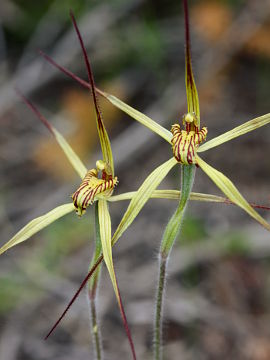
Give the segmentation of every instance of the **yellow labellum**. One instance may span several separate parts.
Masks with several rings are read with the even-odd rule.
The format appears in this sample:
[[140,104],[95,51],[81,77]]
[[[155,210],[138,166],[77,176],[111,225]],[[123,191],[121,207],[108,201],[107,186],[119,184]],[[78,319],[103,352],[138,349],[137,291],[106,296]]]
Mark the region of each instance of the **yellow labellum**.
[[267,124],[270,122],[270,113],[264,115],[251,120],[241,125],[210,140],[205,143],[198,148],[197,152],[202,152],[210,149],[220,145],[242,135],[254,130]]
[[[118,182],[117,177],[112,178],[112,176],[107,174],[104,169],[103,172],[106,178],[102,179],[98,178],[98,171],[100,170],[95,168],[88,171],[79,187],[72,196],[73,201],[76,212],[81,217],[85,212],[88,206],[92,205],[97,196],[107,198],[112,194],[114,188]],[[102,161],[97,161],[97,165],[102,164],[107,164]]]
[[5,251],[14,246],[28,239],[35,234],[52,223],[58,219],[71,212],[74,211],[73,203],[69,203],[57,207],[46,214],[39,217],[31,221],[25,226],[14,236],[3,246],[0,249],[0,254],[4,253]]
[[222,173],[212,167],[204,161],[197,155],[197,162],[200,167],[212,180],[229,199],[248,213],[252,217],[268,230],[270,230],[270,224],[263,219],[248,203],[240,193],[231,181]]
[[196,131],[191,131],[181,130],[180,125],[178,124],[174,124],[171,129],[173,136],[172,140],[171,140],[173,152],[175,159],[180,163],[185,165],[196,164],[196,153],[200,143],[204,141],[207,135],[207,128],[203,127],[199,132],[198,128]]

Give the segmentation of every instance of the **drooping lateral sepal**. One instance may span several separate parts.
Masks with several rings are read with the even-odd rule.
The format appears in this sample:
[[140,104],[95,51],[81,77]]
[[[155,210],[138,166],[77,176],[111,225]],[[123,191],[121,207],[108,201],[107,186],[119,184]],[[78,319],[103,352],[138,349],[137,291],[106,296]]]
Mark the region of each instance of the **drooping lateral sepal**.
[[113,262],[112,251],[111,226],[111,220],[109,212],[108,205],[106,200],[98,200],[98,213],[100,229],[100,238],[102,246],[104,260],[106,264],[111,280],[114,290],[119,307],[122,318],[127,336],[129,341],[132,353],[133,360],[136,360],[135,348],[133,342],[127,321],[122,301],[120,292],[117,281]]

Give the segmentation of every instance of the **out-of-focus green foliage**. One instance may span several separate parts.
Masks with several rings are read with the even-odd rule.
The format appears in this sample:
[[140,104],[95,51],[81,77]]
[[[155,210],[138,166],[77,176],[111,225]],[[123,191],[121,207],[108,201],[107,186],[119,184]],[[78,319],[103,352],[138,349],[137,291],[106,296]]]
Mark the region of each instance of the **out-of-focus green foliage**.
[[13,309],[18,305],[21,304],[28,299],[32,299],[32,300],[36,297],[38,293],[37,289],[32,288],[27,286],[27,292],[24,290],[27,285],[24,277],[14,273],[15,274],[10,274],[6,276],[1,276],[0,281],[1,296],[0,307],[0,314],[5,314]]
[[203,223],[200,219],[190,216],[186,216],[183,223],[182,228],[182,233],[180,237],[179,236],[179,241],[180,247],[182,244],[186,244],[186,245],[195,243],[199,241],[201,241],[206,237],[207,233],[205,229],[205,227]]
[[248,243],[247,244],[247,239],[244,233],[239,231],[235,231],[227,234],[228,235],[223,236],[223,242],[225,250],[225,252],[229,255],[247,255],[250,253],[250,249]]
[[[54,270],[58,265],[60,260],[77,251],[81,248],[82,245],[86,243],[86,239],[88,239],[89,234],[93,234],[93,228],[94,226],[92,217],[85,218],[81,218],[79,222],[75,215],[72,214],[66,218],[54,223],[44,231],[44,235],[46,238],[42,252],[40,262],[49,270]],[[90,253],[90,247],[89,249],[89,255]]]

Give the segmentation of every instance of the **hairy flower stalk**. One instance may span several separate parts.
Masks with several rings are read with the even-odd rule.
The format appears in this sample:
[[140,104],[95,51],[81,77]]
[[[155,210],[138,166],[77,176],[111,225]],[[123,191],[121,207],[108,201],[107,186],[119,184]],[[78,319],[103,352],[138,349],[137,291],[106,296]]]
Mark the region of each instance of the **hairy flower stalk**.
[[[48,121],[28,99],[17,90],[18,94],[25,103],[45,125],[58,143],[69,161],[82,180],[82,183],[72,196],[73,202],[59,206],[48,213],[31,221],[0,248],[0,255],[12,247],[28,239],[33,235],[59,218],[67,214],[75,209],[77,214],[81,217],[86,211],[87,207],[96,201],[98,221],[96,223],[99,228],[96,238],[96,249],[90,267],[94,267],[104,258],[113,286],[126,333],[130,346],[133,360],[136,360],[136,356],[133,342],[127,321],[118,285],[115,273],[112,255],[111,222],[107,201],[111,197],[114,188],[118,181],[114,174],[114,163],[109,138],[99,109],[93,76],[91,68],[82,39],[73,14],[71,12],[71,18],[81,45],[87,70],[90,87],[95,107],[97,128],[103,157],[103,159],[96,162],[96,168],[88,170],[64,138]],[[84,285],[89,281],[88,292],[90,300],[90,312],[92,315],[92,331],[95,336],[96,359],[100,359],[102,355],[101,344],[97,327],[97,321],[95,304],[99,274],[98,270],[92,279],[88,278]],[[56,323],[46,337],[47,340],[61,319],[56,322]]]
[[[117,177],[114,177],[114,162],[109,138],[103,122],[101,112],[99,108],[93,75],[91,67],[83,41],[73,13],[69,12],[81,47],[85,64],[87,69],[88,79],[91,86],[91,91],[95,108],[97,128],[100,141],[103,159],[96,162],[96,168],[87,172],[79,188],[72,196],[74,206],[79,217],[85,212],[87,207],[97,198],[97,214],[99,225],[99,235],[102,249],[104,256],[104,260],[108,270],[119,307],[124,326],[129,342],[133,359],[136,360],[136,353],[126,317],[115,272],[113,262],[111,240],[111,220],[107,200],[112,194],[114,186],[118,183]],[[96,311],[91,315],[94,316],[93,328],[93,332],[96,333],[96,323],[95,325]],[[101,178],[97,177],[101,171]]]
[[181,197],[177,208],[170,220],[166,228],[162,239],[159,256],[159,274],[156,298],[156,305],[154,325],[154,360],[162,360],[162,312],[165,289],[166,274],[168,259],[174,243],[180,231],[183,219],[190,195],[195,175],[195,165],[182,165],[181,184]]
[[[103,156],[103,160],[97,161],[95,168],[88,171],[86,167],[65,139],[21,92],[17,91],[23,101],[48,129],[59,145],[72,166],[82,180],[81,184],[72,196],[74,202],[61,205],[41,216],[32,220],[27,224],[0,248],[0,255],[11,248],[29,239],[35,234],[60,218],[75,210],[79,216],[83,215],[88,207],[94,202],[98,204],[97,208],[99,220],[99,226],[102,251],[98,247],[93,257],[89,272],[64,311],[46,336],[48,338],[63,318],[83,288],[88,282],[88,296],[96,300],[96,292],[99,275],[95,275],[104,259],[109,271],[117,298],[121,314],[130,344],[133,358],[136,357],[134,348],[122,303],[112,261],[112,247],[119,239],[135,219],[147,201],[151,198],[178,200],[180,196],[179,190],[155,190],[163,179],[177,162],[174,158],[167,161],[152,172],[143,183],[137,192],[131,192],[114,196],[112,194],[114,188],[117,183],[117,179],[114,174],[113,158],[109,138],[104,125],[97,101],[94,81],[87,55],[73,15],[72,19],[83,49],[84,58],[87,66],[89,82],[75,78],[88,89],[92,91],[96,113],[96,123]],[[131,200],[129,205],[112,238],[111,233],[110,219],[107,202],[123,201],[124,200]],[[199,201],[206,201],[227,203],[226,199],[218,196],[197,193],[192,195],[192,200]],[[95,301],[92,301],[91,306],[93,334],[98,334],[97,327]],[[170,132],[152,121],[153,127],[162,133],[166,140]],[[62,68],[47,56],[47,60],[69,75],[73,77],[72,73]],[[96,354],[101,353],[101,342],[96,336]]]
[[193,75],[191,61],[191,56],[189,32],[188,11],[187,2],[184,0],[185,23],[186,57],[186,88],[188,113],[183,116],[183,124],[186,128],[182,131],[179,124],[174,124],[171,129],[172,135],[171,141],[173,154],[177,162],[181,164],[181,194],[179,204],[175,212],[171,218],[165,230],[161,244],[159,258],[159,275],[156,302],[156,307],[154,325],[154,360],[162,360],[162,310],[165,291],[165,286],[167,271],[167,265],[170,253],[177,237],[180,231],[184,215],[190,196],[194,180],[197,161],[196,158],[199,146],[207,137],[207,127],[200,128],[200,111],[198,94]]
[[[207,134],[207,128],[200,129],[200,115],[199,100],[191,65],[191,58],[187,0],[183,0],[185,17],[186,49],[186,70],[187,114],[183,117],[185,128],[181,129],[179,124],[173,125],[171,132],[166,129],[144,114],[126,104],[116,97],[96,88],[87,54],[73,14],[70,14],[82,48],[85,62],[88,72],[88,82],[81,79],[70,71],[55,63],[50,57],[41,53],[50,63],[91,91],[93,96],[96,113],[96,123],[102,151],[103,159],[98,161],[94,169],[88,170],[63,137],[39,112],[22,94],[21,96],[24,101],[49,130],[82,180],[81,186],[73,194],[73,203],[69,203],[59,206],[47,213],[31,221],[25,226],[0,248],[0,255],[12,247],[27,240],[36,233],[61,217],[75,210],[79,216],[83,215],[89,205],[96,201],[101,248],[96,236],[96,248],[89,271],[75,294],[64,311],[47,336],[51,334],[65,315],[86,284],[88,284],[88,292],[90,300],[96,298],[99,275],[99,265],[104,261],[109,272],[131,348],[133,359],[136,359],[134,347],[128,327],[114,270],[112,254],[112,248],[136,218],[148,200],[152,198],[170,199],[180,201],[176,211],[167,225],[160,248],[160,269],[155,326],[155,353],[156,359],[161,359],[162,327],[162,309],[164,294],[167,262],[172,247],[180,228],[188,200],[218,202],[236,205],[241,208],[268,230],[270,230],[270,224],[256,212],[254,208],[268,208],[261,206],[253,205],[247,202],[234,185],[225,175],[212,167],[199,157],[198,153],[211,149],[269,123],[270,119],[270,113],[260,116],[241,125],[202,144]],[[113,158],[109,138],[104,125],[98,105],[96,92],[102,95],[112,104],[161,137],[172,146],[173,157],[160,165],[149,174],[137,191],[113,196],[112,193],[118,179],[114,176]],[[226,197],[191,192],[195,170],[198,166],[217,186],[224,193]],[[180,164],[182,168],[182,191],[172,190],[157,190],[157,188],[173,167]],[[131,200],[113,236],[111,236],[111,222],[108,207],[108,202]],[[91,307],[93,332],[98,334],[95,301]],[[97,334],[95,349],[97,357],[102,355],[100,338]]]
[[[132,199],[112,238],[111,244],[113,247],[137,216],[147,201],[152,198],[162,198],[179,200],[182,192],[175,190],[156,190],[161,182],[172,168],[179,163],[183,166],[194,166],[199,167],[208,175],[221,191],[225,194],[226,198],[214,195],[195,193],[190,193],[190,200],[221,202],[228,204],[234,204],[241,208],[268,230],[270,230],[270,225],[253,208],[267,209],[267,207],[251,204],[246,201],[231,181],[223,174],[209,165],[196,154],[218,146],[267,124],[270,122],[270,113],[256,118],[236,127],[229,131],[201,145],[207,134],[207,128],[200,129],[200,112],[198,95],[192,71],[189,32],[187,0],[183,0],[185,17],[186,43],[186,85],[188,114],[184,116],[185,124],[185,129],[181,129],[179,124],[174,125],[171,132],[166,129],[144,114],[125,103],[115,96],[96,88],[97,92],[104,97],[112,104],[161,137],[173,147],[173,153],[174,157],[158,167],[148,176],[137,191],[109,197],[108,202],[119,201]],[[103,254],[101,254],[97,261],[83,280],[79,288],[58,320],[55,326],[60,322],[81,291],[103,260]],[[39,52],[51,64],[86,88],[91,88],[91,84],[80,78],[69,70],[58,64],[46,54]],[[164,280],[166,273],[166,266],[162,265],[160,273],[164,273]],[[162,310],[162,300],[159,306]],[[163,281],[160,281],[161,289]],[[188,139],[189,142],[182,141]]]
[[[178,206],[175,212],[171,218],[165,230],[160,247],[159,260],[159,274],[156,298],[156,305],[154,325],[154,360],[162,360],[162,311],[164,299],[167,270],[167,265],[170,253],[177,237],[180,231],[185,211],[190,197],[195,175],[196,154],[199,146],[206,138],[207,132],[207,128],[204,127],[200,130],[197,116],[194,111],[190,113],[183,115],[183,124],[186,128],[182,131],[179,124],[174,124],[171,129],[172,135],[173,135],[171,140],[173,153],[177,162],[181,164],[181,194]],[[194,106],[190,106],[189,104],[196,104],[196,100],[188,102],[188,108],[190,110],[194,108]],[[188,90],[187,92],[187,97],[190,101]],[[189,71],[192,72],[191,65]]]

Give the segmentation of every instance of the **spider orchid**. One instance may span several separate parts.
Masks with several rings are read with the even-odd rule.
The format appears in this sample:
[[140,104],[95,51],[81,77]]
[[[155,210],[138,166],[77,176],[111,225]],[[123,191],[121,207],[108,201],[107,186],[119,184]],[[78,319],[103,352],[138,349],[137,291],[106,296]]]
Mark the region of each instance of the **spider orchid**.
[[[118,195],[114,195],[108,198],[109,202],[124,200],[131,200],[127,209],[112,238],[111,245],[115,244],[135,219],[145,204],[151,198],[162,198],[179,200],[179,206],[167,227],[164,234],[161,247],[161,258],[160,277],[165,273],[168,256],[180,227],[188,200],[207,201],[229,203],[239,206],[268,230],[270,230],[270,226],[253,208],[269,209],[269,208],[248,203],[229,179],[222,173],[212,167],[199,157],[198,153],[208,150],[262,126],[270,122],[270,113],[249,121],[205,143],[208,128],[200,128],[200,112],[198,95],[192,69],[190,43],[187,0],[183,0],[185,17],[186,63],[186,70],[185,74],[186,80],[187,104],[188,111],[183,117],[183,130],[179,124],[173,124],[170,132],[149,117],[128,105],[116,97],[97,88],[96,91],[115,106],[160,136],[172,146],[173,157],[155,169],[146,179],[137,191]],[[200,167],[212,180],[226,196],[226,198],[218,196],[191,192],[196,167]],[[179,163],[182,167],[182,184],[181,191],[173,190],[155,190],[173,167]],[[81,284],[78,290],[54,326],[52,330],[57,326],[71,306],[88,280],[95,272],[103,259],[103,254],[101,254]],[[40,51],[41,55],[50,63],[64,73],[81,84],[84,88],[89,88],[90,84],[57,63],[47,55]],[[156,317],[155,336],[156,349],[160,348],[161,329],[159,324],[162,304],[162,291],[157,296],[159,304],[159,313]],[[161,353],[157,350],[156,359]]]
[[[43,123],[58,143],[70,163],[81,179],[81,184],[72,196],[73,202],[61,205],[41,216],[32,220],[0,248],[1,255],[11,248],[27,240],[40,231],[62,217],[74,211],[81,217],[86,211],[87,207],[96,202],[95,216],[96,220],[96,247],[90,266],[90,270],[86,278],[61,317],[48,334],[47,337],[52,333],[82,289],[90,279],[89,290],[92,318],[96,318],[95,309],[92,305],[95,299],[99,271],[94,272],[104,258],[108,269],[128,334],[129,333],[114,270],[112,256],[112,247],[131,224],[149,198],[159,198],[176,200],[180,199],[180,191],[174,190],[154,190],[176,162],[173,158],[154,171],[137,192],[130,192],[119,195],[113,196],[113,192],[118,180],[114,173],[114,162],[109,138],[99,109],[94,81],[91,68],[80,33],[73,15],[71,14],[72,20],[80,42],[88,72],[89,83],[77,78],[78,81],[91,90],[95,107],[97,128],[103,155],[103,159],[96,162],[96,167],[88,170],[64,138],[19,90],[16,91],[23,101]],[[133,199],[111,240],[111,222],[108,207],[108,202],[122,201]],[[227,199],[219,196],[197,193],[191,193],[190,200],[201,201],[221,202],[226,203]],[[63,71],[67,71],[53,62],[49,57],[42,53],[45,58]],[[98,332],[93,330],[94,336],[98,341]],[[100,352],[99,345],[96,344],[96,353]],[[132,347],[134,355],[134,350],[131,338],[129,338]],[[92,328],[96,328],[96,324],[92,324]]]
[[[180,192],[173,190],[160,191],[156,189],[161,182],[170,170],[177,164],[186,165],[195,165],[203,170],[223,193],[225,194],[226,198],[212,195],[197,193],[191,193],[190,200],[222,202],[233,203],[241,208],[268,230],[270,230],[270,224],[263,219],[253,208],[268,208],[254,205],[247,202],[234,185],[225,175],[208,164],[203,159],[199,157],[198,153],[206,151],[270,123],[270,113],[257,117],[218,136],[210,140],[205,142],[208,131],[206,127],[200,128],[200,111],[198,94],[192,70],[189,29],[187,1],[183,0],[185,12],[186,48],[186,69],[185,74],[186,82],[187,104],[188,112],[183,116],[182,121],[185,128],[181,130],[180,124],[174,124],[171,128],[171,132],[144,114],[125,103],[115,96],[97,88],[95,90],[112,104],[149,129],[167,141],[171,146],[174,157],[169,160],[154,170],[145,181],[149,190],[145,197],[145,202],[150,198],[156,198],[179,199]],[[89,83],[79,77],[67,69],[58,64],[51,58],[41,51],[38,52],[51,64],[86,88],[90,87]],[[109,200],[111,202],[115,201],[132,199],[132,203],[139,199],[141,194],[140,188],[136,194],[132,192],[124,194],[112,196]],[[117,228],[113,243],[117,242],[119,230]],[[142,185],[144,191],[147,187]],[[157,181],[152,181],[154,177]]]
[[[270,225],[255,211],[253,206],[246,201],[227,177],[203,161],[197,153],[207,150],[264,125],[270,122],[270,113],[250,121],[228,132],[201,145],[206,139],[207,131],[206,127],[200,128],[200,115],[198,95],[193,75],[191,63],[187,2],[184,0],[186,29],[186,82],[188,111],[183,118],[184,130],[178,123],[172,126],[171,132],[166,129],[145,115],[126,104],[114,96],[96,88],[84,45],[73,15],[72,19],[83,50],[85,61],[88,69],[89,83],[81,79],[68,70],[57,64],[45,54],[40,52],[50,63],[80,83],[84,87],[92,89],[97,118],[97,127],[103,155],[103,160],[98,160],[94,169],[88,170],[73,151],[59,132],[53,127],[48,122],[29,101],[22,97],[27,104],[45,124],[56,139],[76,171],[82,179],[82,183],[72,197],[73,203],[65,204],[38,218],[33,220],[20,231],[0,249],[0,254],[30,237],[59,218],[75,210],[80,217],[93,202],[97,202],[97,208],[101,247],[96,246],[96,252],[89,272],[67,307],[48,335],[53,331],[66,313],[82,289],[97,269],[103,258],[107,266],[120,308],[122,316],[124,316],[120,295],[114,270],[112,256],[112,247],[119,239],[135,219],[147,201],[151,198],[162,198],[180,200],[178,209],[165,230],[163,245],[163,253],[167,257],[179,228],[185,207],[188,200],[206,201],[232,203],[242,208],[266,228],[270,231]],[[137,191],[118,195],[111,195],[119,180],[114,175],[114,169],[112,153],[108,136],[97,104],[96,92],[108,99],[111,103],[166,140],[172,147],[173,157],[155,169],[146,179]],[[224,193],[228,199],[218,196],[191,192],[194,174],[196,165],[200,167],[216,184]],[[111,236],[111,225],[107,202],[131,200],[129,205],[112,238]],[[172,190],[155,190],[173,167],[181,163],[182,171],[182,191]],[[134,359],[135,354],[131,338],[129,337]]]
[[[270,115],[269,113],[249,121],[203,144],[206,139],[208,129],[205,127],[200,128],[200,111],[198,94],[192,70],[189,27],[188,10],[187,0],[183,0],[185,20],[185,40],[186,44],[185,61],[186,65],[185,70],[185,76],[187,100],[187,113],[183,117],[183,130],[179,124],[172,125],[170,132],[145,115],[134,109],[112,95],[99,91],[101,95],[105,97],[114,105],[148,128],[156,133],[170,143],[174,157],[165,164],[168,164],[168,170],[178,163],[181,165],[182,175],[181,194],[179,203],[175,212],[169,221],[162,238],[159,257],[159,274],[156,298],[156,304],[154,326],[154,359],[158,360],[162,359],[162,311],[164,299],[166,272],[169,255],[181,226],[187,204],[190,197],[194,179],[196,166],[202,169],[225,195],[230,201],[244,210],[252,217],[268,230],[270,230],[270,225],[251,206],[240,193],[232,182],[225,175],[208,164],[204,160],[198,156],[198,153],[208,150],[267,124],[270,122]],[[162,178],[168,174],[164,171],[156,175]],[[143,186],[155,171],[155,169],[142,186]],[[153,192],[155,184],[151,184]],[[151,191],[148,187],[149,195],[151,197]],[[175,163],[171,163],[174,159]]]
[[[75,210],[79,217],[85,213],[88,206],[96,202],[96,247],[92,262],[94,264],[99,255],[103,252],[104,260],[106,264],[116,296],[127,335],[130,345],[133,359],[136,359],[134,346],[129,329],[120,294],[114,269],[112,254],[111,239],[111,220],[108,207],[108,200],[112,194],[115,187],[118,183],[118,179],[114,174],[114,162],[109,138],[103,122],[98,103],[92,71],[81,38],[74,16],[71,12],[71,18],[79,40],[82,45],[83,52],[94,103],[96,115],[96,122],[103,158],[104,159],[96,161],[96,167],[88,171],[85,166],[64,138],[48,121],[28,99],[18,90],[16,90],[18,94],[26,104],[45,125],[54,137],[64,152],[69,161],[82,180],[81,184],[72,196],[73,202],[59,206],[48,213],[31,221],[0,249],[0,254],[12,247],[26,240],[39,231],[61,217]],[[94,303],[98,278],[98,271],[95,277],[89,282],[89,290],[90,300]],[[97,335],[96,311],[91,304],[92,324],[94,335]],[[96,355],[98,359],[101,358],[100,340],[96,337]]]
[[200,112],[198,95],[192,70],[190,48],[187,5],[187,1],[184,1],[185,6],[186,34],[186,82],[187,102],[188,112],[183,118],[183,124],[186,129],[180,130],[180,124],[172,125],[171,132],[137,110],[126,104],[116,97],[98,89],[99,93],[110,101],[114,105],[151,130],[160,136],[169,143],[172,147],[175,162],[173,166],[179,163],[186,166],[194,164],[202,169],[225,195],[232,202],[247,212],[252,217],[268,230],[270,230],[270,226],[252,207],[243,197],[232,182],[222,173],[205,162],[198,154],[211,149],[238,137],[265,125],[270,122],[270,113],[260,116],[230,130],[202,144],[206,137],[207,133],[207,128],[200,129]]
[[[160,248],[159,261],[159,273],[157,290],[156,295],[156,303],[154,325],[154,360],[162,360],[162,310],[164,301],[165,283],[168,259],[175,240],[180,230],[186,207],[191,194],[195,173],[196,166],[202,169],[225,195],[230,201],[244,210],[252,217],[268,230],[270,230],[270,226],[268,222],[263,219],[245,199],[240,193],[232,182],[225,175],[208,164],[204,160],[198,156],[198,153],[208,150],[267,124],[270,122],[270,115],[269,113],[249,121],[209,141],[204,143],[208,132],[206,127],[200,128],[200,111],[198,94],[192,70],[189,27],[188,10],[187,0],[183,0],[185,20],[185,40],[186,44],[185,61],[186,65],[185,70],[185,76],[187,100],[187,113],[183,117],[183,130],[179,124],[172,125],[170,132],[143,114],[132,108],[112,95],[99,91],[105,97],[114,105],[165,139],[172,146],[173,158],[158,168],[164,167],[160,173],[156,173],[156,183],[149,183],[148,193],[151,197],[151,191],[155,191],[155,185],[166,176],[168,171],[176,164],[180,164],[182,172],[181,183],[181,194],[179,203],[175,212],[169,221],[164,232]],[[146,183],[157,170],[157,168],[146,180],[142,186]],[[135,200],[136,194],[130,204]],[[140,188],[137,193],[139,197]]]

